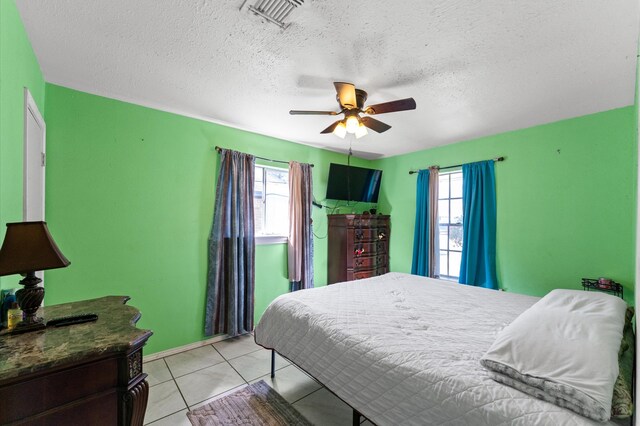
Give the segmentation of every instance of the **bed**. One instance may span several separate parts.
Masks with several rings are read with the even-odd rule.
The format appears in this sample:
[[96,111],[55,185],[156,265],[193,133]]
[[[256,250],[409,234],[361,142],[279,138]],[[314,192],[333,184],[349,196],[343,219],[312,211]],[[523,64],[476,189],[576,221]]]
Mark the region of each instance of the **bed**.
[[608,424],[594,421],[491,380],[479,361],[502,329],[540,299],[534,297],[484,289],[400,273],[390,273],[383,276],[287,294],[278,298],[269,306],[255,330],[256,343],[279,353],[307,372],[353,408],[377,425],[493,425],[521,425],[542,424],[565,425],[597,425]]

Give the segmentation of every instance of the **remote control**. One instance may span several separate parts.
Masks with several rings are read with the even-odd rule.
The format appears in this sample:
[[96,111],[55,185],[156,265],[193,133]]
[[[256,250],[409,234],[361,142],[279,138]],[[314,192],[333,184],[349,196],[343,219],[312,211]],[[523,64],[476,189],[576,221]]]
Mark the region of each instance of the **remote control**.
[[84,314],[80,314],[61,317],[55,318],[48,321],[46,323],[47,326],[59,327],[76,324],[95,321],[98,319],[98,315],[91,313],[86,313]]

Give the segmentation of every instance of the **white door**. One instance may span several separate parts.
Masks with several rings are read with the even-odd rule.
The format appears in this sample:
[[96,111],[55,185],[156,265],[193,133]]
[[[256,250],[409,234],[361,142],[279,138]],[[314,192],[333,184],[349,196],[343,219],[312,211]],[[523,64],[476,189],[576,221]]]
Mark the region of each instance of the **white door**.
[[23,217],[24,221],[45,221],[44,205],[45,185],[45,151],[46,129],[45,123],[28,89],[25,87],[24,92],[25,103],[24,120],[24,174]]
[[[29,90],[25,86],[24,91],[24,141],[23,216],[23,221],[45,221],[44,209],[45,183],[45,152],[46,130],[45,123]],[[39,286],[44,286],[44,277],[43,271],[37,271],[35,275],[43,281]]]

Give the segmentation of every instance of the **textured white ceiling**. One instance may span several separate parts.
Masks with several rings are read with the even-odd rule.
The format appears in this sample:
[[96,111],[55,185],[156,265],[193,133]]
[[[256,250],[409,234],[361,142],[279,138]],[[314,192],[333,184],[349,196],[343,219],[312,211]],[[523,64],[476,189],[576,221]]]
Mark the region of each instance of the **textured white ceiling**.
[[290,26],[284,30],[249,13],[243,1],[185,0],[16,0],[46,81],[80,90],[200,118],[288,140],[338,150],[347,150],[351,140],[318,133],[336,119],[329,116],[289,116],[289,109],[338,110],[332,81],[348,81],[369,92],[369,104],[414,96],[417,110],[375,116],[394,127],[382,135],[370,131],[368,136],[352,141],[353,149],[368,158],[399,154],[630,105],[634,102],[635,75],[638,28],[638,1],[555,0],[517,1],[439,0],[369,1],[307,0],[289,16]]

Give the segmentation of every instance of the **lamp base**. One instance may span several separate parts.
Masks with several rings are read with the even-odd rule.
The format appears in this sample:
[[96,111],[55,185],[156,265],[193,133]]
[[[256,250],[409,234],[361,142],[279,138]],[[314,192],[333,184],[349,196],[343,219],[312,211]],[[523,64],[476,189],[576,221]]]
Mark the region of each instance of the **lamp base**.
[[17,324],[16,327],[30,327],[29,331],[44,321],[35,315],[41,305],[44,298],[44,288],[37,286],[42,280],[35,276],[35,272],[28,272],[25,278],[19,282],[24,288],[17,291],[16,294],[16,298],[19,306],[24,313],[24,317],[23,321]]

